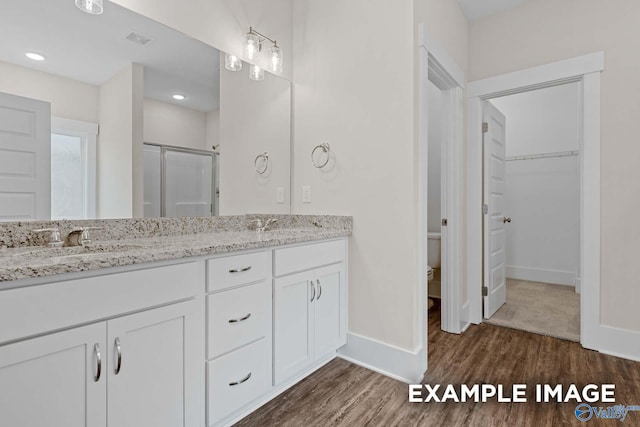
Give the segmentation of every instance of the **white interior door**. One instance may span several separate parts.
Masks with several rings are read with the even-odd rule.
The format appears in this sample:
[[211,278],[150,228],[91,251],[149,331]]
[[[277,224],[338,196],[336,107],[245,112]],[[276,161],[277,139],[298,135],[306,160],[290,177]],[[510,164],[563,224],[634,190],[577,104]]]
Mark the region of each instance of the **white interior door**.
[[505,160],[505,153],[506,135],[505,131],[506,121],[505,116],[489,102],[485,102],[483,115],[484,173],[484,291],[484,318],[490,318],[506,301],[506,240],[504,202],[506,167]]
[[50,219],[51,206],[50,199],[51,166],[50,162],[51,118],[50,104],[42,101],[0,93],[0,221],[27,220],[31,219],[46,220]]

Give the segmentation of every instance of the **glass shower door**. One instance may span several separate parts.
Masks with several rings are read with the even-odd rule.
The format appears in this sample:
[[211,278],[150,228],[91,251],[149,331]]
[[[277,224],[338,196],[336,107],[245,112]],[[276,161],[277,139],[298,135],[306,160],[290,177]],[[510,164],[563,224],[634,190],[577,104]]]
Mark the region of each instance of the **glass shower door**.
[[216,211],[214,195],[214,154],[174,148],[163,147],[163,164],[164,168],[163,181],[163,208],[162,217],[199,217],[215,215]]

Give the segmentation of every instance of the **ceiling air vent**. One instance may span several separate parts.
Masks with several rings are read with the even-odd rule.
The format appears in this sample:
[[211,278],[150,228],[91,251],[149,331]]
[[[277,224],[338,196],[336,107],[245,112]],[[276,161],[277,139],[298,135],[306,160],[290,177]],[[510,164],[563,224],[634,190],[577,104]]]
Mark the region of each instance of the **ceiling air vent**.
[[133,32],[132,32],[125,38],[128,40],[132,42],[140,45],[145,46],[150,43],[152,39],[139,33]]

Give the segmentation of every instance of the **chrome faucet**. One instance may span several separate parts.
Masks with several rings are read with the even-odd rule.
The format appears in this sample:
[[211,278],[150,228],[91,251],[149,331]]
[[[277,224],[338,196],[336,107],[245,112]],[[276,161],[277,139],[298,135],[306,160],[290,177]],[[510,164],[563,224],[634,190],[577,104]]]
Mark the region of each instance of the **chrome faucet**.
[[37,229],[31,230],[35,233],[41,233],[45,232],[50,233],[48,238],[47,245],[49,247],[55,248],[56,247],[63,247],[64,243],[61,238],[61,235],[58,227],[52,227],[50,228]]
[[79,227],[72,230],[67,236],[64,243],[68,246],[84,246],[91,243],[90,230],[96,230],[103,229],[103,227]]
[[256,219],[252,221],[256,224],[256,232],[260,233],[268,231],[271,226],[279,220],[272,218],[268,218],[264,224],[264,226],[261,219]]

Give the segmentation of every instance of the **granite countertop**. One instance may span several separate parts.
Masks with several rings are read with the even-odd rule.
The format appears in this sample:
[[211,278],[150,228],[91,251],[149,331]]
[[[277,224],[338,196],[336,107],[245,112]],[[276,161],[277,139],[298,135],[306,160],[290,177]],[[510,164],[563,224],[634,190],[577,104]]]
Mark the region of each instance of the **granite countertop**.
[[84,247],[49,248],[32,246],[0,249],[0,282],[7,282],[24,279],[50,276],[67,273],[98,270],[105,268],[134,265],[145,263],[219,254],[259,248],[263,248],[349,236],[351,232],[345,229],[319,228],[306,228],[276,229],[261,233],[250,231],[225,231],[175,236],[158,236],[154,237],[96,241]]

